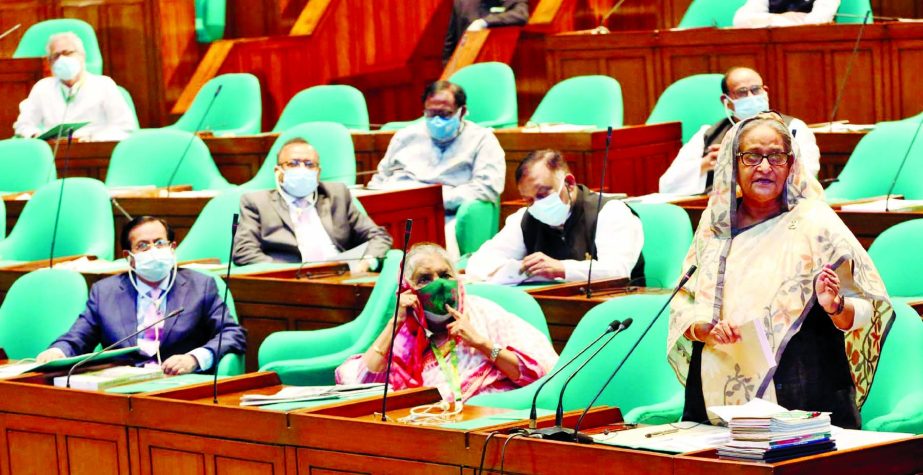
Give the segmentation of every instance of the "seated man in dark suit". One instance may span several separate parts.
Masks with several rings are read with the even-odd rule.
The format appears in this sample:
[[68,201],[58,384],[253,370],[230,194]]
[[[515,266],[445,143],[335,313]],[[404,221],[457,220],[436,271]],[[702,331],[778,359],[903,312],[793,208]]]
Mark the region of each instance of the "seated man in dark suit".
[[335,259],[342,252],[367,244],[358,271],[373,269],[391,246],[392,240],[387,231],[376,224],[353,204],[349,190],[341,183],[319,182],[320,158],[315,148],[302,138],[294,138],[285,143],[278,152],[276,171],[277,189],[244,194],[241,198],[240,224],[236,235],[233,256],[234,264],[241,265],[263,262],[315,262]]
[[[98,345],[107,346],[181,308],[183,313],[157,325],[124,343],[122,347],[139,346],[141,361],[162,362],[161,367],[165,374],[172,375],[210,371],[226,353],[245,353],[246,333],[227,313],[227,309],[212,277],[192,270],[176,268],[174,232],[164,220],[143,215],[133,219],[121,231],[121,244],[130,265],[129,272],[103,279],[92,286],[86,308],[68,332],[53,342],[50,348],[38,355],[37,360],[42,362],[89,353]],[[221,353],[217,354],[219,335],[221,339]],[[224,314],[224,326],[220,325]]]

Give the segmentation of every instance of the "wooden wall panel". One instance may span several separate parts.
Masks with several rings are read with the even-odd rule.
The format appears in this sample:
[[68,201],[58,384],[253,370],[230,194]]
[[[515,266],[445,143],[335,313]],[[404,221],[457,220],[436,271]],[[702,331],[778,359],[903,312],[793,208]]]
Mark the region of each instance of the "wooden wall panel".
[[923,3],[918,0],[871,0],[872,9],[875,15],[880,16],[914,18],[923,18]]
[[21,37],[29,26],[48,17],[51,9],[49,0],[4,0],[0,6],[0,33],[17,24],[21,24],[21,27],[2,40],[0,40],[0,57],[10,57],[16,49]]
[[0,139],[11,137],[13,133],[13,125],[19,114],[19,103],[27,97],[33,85],[43,77],[43,60],[28,58],[22,59],[0,59],[0,98],[4,98],[0,104]]
[[923,95],[920,91],[921,64],[923,66],[923,39],[916,40],[900,40],[893,42],[890,49],[891,57],[891,83],[884,85],[892,92],[892,118],[906,118],[923,112]]
[[140,475],[199,474],[219,475],[240,474],[286,474],[285,447],[223,440],[217,443],[212,439],[168,432],[140,429],[138,435],[140,450]]
[[319,475],[378,474],[422,474],[445,475],[459,475],[461,471],[460,467],[374,456],[355,454],[331,452],[331,451],[297,448],[297,462],[300,473],[307,473]]

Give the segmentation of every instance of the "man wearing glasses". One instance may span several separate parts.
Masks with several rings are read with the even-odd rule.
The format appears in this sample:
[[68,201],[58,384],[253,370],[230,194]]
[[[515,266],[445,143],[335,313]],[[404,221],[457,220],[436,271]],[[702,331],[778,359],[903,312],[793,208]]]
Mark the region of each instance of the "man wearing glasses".
[[424,120],[414,123],[395,133],[384,156],[368,186],[372,188],[391,188],[421,184],[442,184],[446,217],[446,248],[454,259],[458,257],[454,218],[456,210],[466,201],[497,201],[504,188],[506,167],[502,148],[491,130],[466,120],[466,94],[460,86],[447,81],[437,81],[426,87],[423,96]]
[[[768,88],[759,74],[753,69],[742,67],[734,67],[726,72],[721,83],[722,93],[720,99],[725,108],[727,117],[713,126],[703,126],[681,149],[669,168],[660,178],[659,191],[663,193],[686,195],[702,194],[711,188],[714,168],[724,136],[734,124],[770,109],[768,94]],[[798,145],[808,173],[816,176],[819,170],[820,153],[814,134],[802,120],[782,114],[783,120],[792,132]]]
[[[231,353],[244,354],[246,346],[246,333],[231,317],[225,314],[228,310],[217,288],[214,278],[196,271],[176,268],[174,232],[164,220],[150,216],[133,218],[122,230],[120,242],[130,266],[128,272],[101,280],[92,286],[86,308],[79,316],[68,332],[53,342],[50,348],[37,356],[37,362],[43,362],[90,353],[99,345],[107,346],[151,324],[156,325],[124,343],[122,347],[139,346],[138,364],[158,364],[165,374],[172,375],[211,371],[224,355]],[[185,309],[179,316],[156,323],[179,308]],[[219,334],[221,339],[221,354],[217,354]]]
[[385,229],[377,225],[353,203],[349,190],[342,183],[318,181],[321,168],[320,158],[315,148],[302,138],[292,138],[280,148],[275,169],[276,189],[245,194],[241,198],[240,222],[234,245],[233,260],[238,265],[266,262],[318,262],[336,260],[341,253],[359,248],[362,258],[353,270],[363,271],[374,269],[392,244],[392,239]]

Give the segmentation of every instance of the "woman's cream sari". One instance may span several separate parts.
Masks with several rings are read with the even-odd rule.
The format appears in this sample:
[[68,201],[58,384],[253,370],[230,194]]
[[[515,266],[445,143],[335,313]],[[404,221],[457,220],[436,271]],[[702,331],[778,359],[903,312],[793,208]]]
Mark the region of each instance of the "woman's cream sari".
[[[683,267],[694,264],[699,268],[673,302],[667,345],[668,357],[681,383],[685,384],[693,345],[682,335],[694,323],[713,323],[729,321],[740,326],[742,337],[738,343],[705,347],[702,354],[702,384],[705,406],[742,404],[756,397],[775,401],[772,377],[788,342],[798,331],[816,300],[813,281],[825,264],[839,264],[837,270],[843,295],[870,300],[874,310],[870,324],[845,334],[845,349],[856,390],[857,406],[861,408],[872,382],[884,337],[894,316],[883,283],[865,250],[835,213],[823,200],[823,191],[817,180],[806,172],[796,145],[792,139],[794,160],[783,194],[783,213],[743,231],[734,227],[737,208],[737,157],[740,130],[750,119],[735,126],[725,137],[715,169],[714,191],[703,214]],[[762,118],[778,116],[763,113]]]

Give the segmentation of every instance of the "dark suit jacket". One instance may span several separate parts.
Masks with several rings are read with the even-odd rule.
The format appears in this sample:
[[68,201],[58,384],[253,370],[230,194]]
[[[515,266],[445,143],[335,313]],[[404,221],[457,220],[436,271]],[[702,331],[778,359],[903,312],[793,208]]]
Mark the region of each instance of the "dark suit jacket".
[[[199,347],[208,348],[215,357],[213,370],[223,356],[228,353],[244,354],[246,346],[246,333],[230,315],[226,315],[222,335],[221,355],[217,354],[217,349],[220,321],[227,309],[212,277],[192,270],[179,269],[174,285],[167,295],[166,315],[182,306],[183,313],[165,322],[161,340],[161,356],[164,360],[173,355],[186,353]],[[92,286],[86,308],[68,332],[52,343],[51,347],[61,349],[68,357],[92,352],[97,345],[107,346],[138,330],[137,307],[137,292],[130,281],[128,272],[101,280]],[[138,344],[135,336],[118,347],[129,347]]]
[[[505,26],[525,25],[529,18],[529,0],[454,0],[449,26],[445,37],[443,53],[443,63],[447,62],[451,57],[458,43],[471,23],[475,20],[483,18],[490,28]],[[501,13],[490,13],[492,7],[502,7],[506,10]]]
[[[235,240],[233,256],[234,264],[241,265],[263,262],[302,262],[288,204],[276,189],[244,194],[241,198],[240,222]],[[323,226],[334,245],[342,252],[367,242],[366,256],[380,258],[391,248],[392,238],[384,228],[377,225],[354,205],[349,190],[342,183],[322,182],[318,188],[318,197],[315,205]]]

